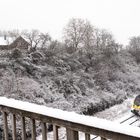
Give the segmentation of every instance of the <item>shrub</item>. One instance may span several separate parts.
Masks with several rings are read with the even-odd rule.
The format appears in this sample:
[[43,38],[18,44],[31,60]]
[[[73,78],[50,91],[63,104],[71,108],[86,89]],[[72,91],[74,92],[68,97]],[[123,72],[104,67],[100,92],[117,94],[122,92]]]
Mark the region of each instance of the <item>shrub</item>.
[[140,49],[135,50],[131,50],[131,48],[129,51],[130,53],[135,59],[137,63],[140,63]]
[[40,52],[36,52],[38,51],[31,53],[31,56],[33,63],[37,64],[43,61],[44,59],[44,57],[42,53]]
[[13,50],[11,54],[11,58],[15,59],[23,57],[22,56],[22,52],[18,49],[17,48]]

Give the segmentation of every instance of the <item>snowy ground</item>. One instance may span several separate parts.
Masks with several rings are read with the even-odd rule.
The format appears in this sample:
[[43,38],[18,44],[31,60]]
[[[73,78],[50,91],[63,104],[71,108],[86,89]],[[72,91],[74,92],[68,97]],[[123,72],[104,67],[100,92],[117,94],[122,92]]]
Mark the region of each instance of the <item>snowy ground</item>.
[[[132,102],[134,99],[134,97],[130,98],[124,101],[122,104],[116,105],[110,108],[95,114],[94,116],[100,118],[106,119],[108,120],[120,122],[125,119],[129,117],[130,116],[132,116],[131,109]],[[66,130],[64,128],[60,128],[59,131],[59,136],[60,140],[66,140]],[[85,140],[85,138],[84,133],[80,132],[79,134],[80,140]],[[48,133],[48,138],[49,140],[53,140],[53,132],[49,132],[51,133]],[[136,119],[137,118],[133,118],[130,120],[126,122],[128,123],[124,123],[124,125],[127,124],[127,125]],[[37,140],[41,140],[42,136],[40,135],[37,139]],[[139,122],[134,125],[134,126],[138,126],[140,123],[140,122]],[[96,139],[96,140],[100,140],[100,137],[99,137],[97,138]],[[95,137],[96,136],[91,136],[91,139]]]
[[116,105],[110,108],[103,111],[99,112],[94,115],[95,116],[99,118],[101,118],[113,121],[117,120],[126,116],[129,114],[130,114],[132,103],[134,99],[134,97],[130,98],[126,100],[121,104]]

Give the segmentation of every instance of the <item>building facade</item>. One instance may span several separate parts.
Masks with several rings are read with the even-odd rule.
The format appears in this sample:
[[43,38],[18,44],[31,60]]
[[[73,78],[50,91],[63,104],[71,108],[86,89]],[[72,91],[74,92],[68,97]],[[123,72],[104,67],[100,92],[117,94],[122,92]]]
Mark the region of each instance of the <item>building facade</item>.
[[8,50],[16,48],[24,50],[28,50],[30,45],[24,38],[20,36],[16,39],[14,41],[10,41],[13,39],[8,38],[8,39],[4,36],[5,37],[1,37],[0,40],[0,49],[3,50]]

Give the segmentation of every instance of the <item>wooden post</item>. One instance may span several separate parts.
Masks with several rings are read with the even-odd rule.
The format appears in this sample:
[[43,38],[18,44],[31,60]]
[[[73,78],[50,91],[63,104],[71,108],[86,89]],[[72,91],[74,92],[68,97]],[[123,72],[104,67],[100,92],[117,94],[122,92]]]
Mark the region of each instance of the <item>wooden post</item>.
[[16,140],[16,118],[15,114],[12,114],[12,127],[13,133],[12,131],[13,140]]
[[47,140],[47,130],[46,123],[43,122],[41,123],[42,127],[42,140]]
[[66,129],[67,135],[66,133],[67,137],[67,140],[79,140],[79,137],[78,132],[68,128]]
[[36,131],[35,120],[33,119],[31,119],[32,127],[32,140],[36,140]]
[[58,140],[59,139],[58,132],[58,126],[54,125],[53,125],[53,130],[54,140]]
[[101,140],[108,140],[105,138],[101,137]]
[[85,133],[85,140],[90,140],[90,134]]
[[4,134],[5,140],[8,140],[8,126],[7,117],[7,113],[5,112],[3,112],[4,125]]
[[25,117],[22,117],[21,119],[22,131],[22,140],[26,140],[26,130],[25,121]]

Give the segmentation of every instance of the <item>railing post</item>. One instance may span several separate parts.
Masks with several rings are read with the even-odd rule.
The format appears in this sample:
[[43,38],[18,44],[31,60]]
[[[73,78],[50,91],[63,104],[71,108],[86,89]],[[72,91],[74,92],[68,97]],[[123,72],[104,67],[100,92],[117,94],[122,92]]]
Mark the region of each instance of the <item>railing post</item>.
[[4,134],[5,140],[8,140],[8,126],[7,117],[7,113],[5,112],[3,112],[4,125]]
[[33,119],[31,119],[32,127],[32,140],[36,140],[36,131],[35,120]]
[[85,140],[90,140],[90,134],[85,133]]
[[58,140],[58,126],[54,125],[53,126],[53,130],[54,140]]
[[66,134],[67,132],[66,136],[67,134],[67,140],[79,140],[79,137],[78,132],[68,128],[66,128]]
[[15,114],[12,114],[12,127],[13,133],[12,131],[13,140],[16,140],[16,118]]
[[46,123],[43,122],[41,123],[42,127],[42,140],[47,140],[47,130]]
[[105,138],[101,137],[101,140],[108,140]]
[[22,117],[21,119],[22,131],[22,140],[26,140],[26,130],[25,121],[25,117]]

